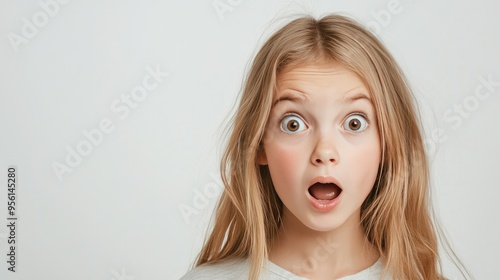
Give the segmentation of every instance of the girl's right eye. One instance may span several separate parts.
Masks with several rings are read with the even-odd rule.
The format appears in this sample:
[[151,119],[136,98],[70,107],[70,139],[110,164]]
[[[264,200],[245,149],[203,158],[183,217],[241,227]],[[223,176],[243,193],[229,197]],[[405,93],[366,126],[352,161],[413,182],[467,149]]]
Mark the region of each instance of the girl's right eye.
[[286,115],[282,120],[280,126],[281,130],[286,133],[291,134],[295,134],[307,129],[307,125],[305,123],[301,118],[295,115]]

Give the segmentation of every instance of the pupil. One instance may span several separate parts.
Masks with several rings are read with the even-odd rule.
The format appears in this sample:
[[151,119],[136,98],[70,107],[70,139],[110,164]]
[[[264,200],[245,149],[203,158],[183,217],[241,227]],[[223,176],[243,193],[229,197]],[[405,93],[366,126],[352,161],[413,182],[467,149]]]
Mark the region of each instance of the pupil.
[[357,120],[351,120],[349,124],[349,127],[354,130],[357,130],[359,128],[360,124],[361,123]]
[[294,131],[298,129],[298,125],[299,126],[297,121],[294,120],[287,123],[289,124],[287,125],[289,130]]

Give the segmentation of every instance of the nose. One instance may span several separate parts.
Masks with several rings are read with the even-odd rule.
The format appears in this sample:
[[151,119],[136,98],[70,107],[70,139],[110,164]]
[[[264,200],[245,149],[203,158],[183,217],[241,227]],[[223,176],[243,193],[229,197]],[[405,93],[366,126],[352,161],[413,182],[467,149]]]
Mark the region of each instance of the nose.
[[322,139],[318,141],[311,156],[311,161],[313,165],[317,165],[332,164],[338,163],[339,157],[335,146],[332,139]]

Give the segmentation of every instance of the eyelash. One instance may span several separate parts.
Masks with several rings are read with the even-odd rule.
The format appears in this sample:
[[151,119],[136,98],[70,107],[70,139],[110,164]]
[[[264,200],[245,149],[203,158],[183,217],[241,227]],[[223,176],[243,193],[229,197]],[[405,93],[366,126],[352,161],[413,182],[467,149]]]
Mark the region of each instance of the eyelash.
[[368,129],[370,126],[370,121],[366,114],[365,114],[361,112],[354,112],[350,114],[344,119],[343,125],[344,123],[344,122],[352,116],[359,116],[363,117],[363,118],[366,122],[366,126],[362,131],[358,132],[349,131],[349,130],[344,128],[344,127],[342,124],[343,129],[347,131],[346,132],[350,133],[354,135],[357,134],[361,134],[367,131],[365,130]]
[[[304,119],[299,113],[293,112],[288,112],[284,114],[283,115],[279,120],[278,124],[278,128],[280,128],[282,122],[286,117],[291,116],[295,116],[301,119],[302,119],[303,122],[306,123]],[[365,113],[359,111],[355,111],[347,115],[344,119],[344,120],[354,115],[359,115],[363,117],[366,121],[368,126],[370,125],[370,120]],[[280,131],[286,134],[290,135],[294,135],[294,133],[290,133],[282,130],[281,128]],[[363,133],[364,131],[360,132],[357,133]]]
[[370,124],[370,120],[365,113],[361,112],[352,112],[354,113],[349,113],[351,114],[347,115],[345,119],[346,119],[353,115],[359,115],[364,117],[368,124]]
[[290,133],[282,130],[281,127],[281,125],[284,119],[289,116],[295,116],[299,118],[305,123],[306,123],[302,117],[298,113],[294,112],[288,112],[284,114],[283,115],[279,120],[277,124],[280,131],[283,133],[290,135],[294,135],[294,133]]

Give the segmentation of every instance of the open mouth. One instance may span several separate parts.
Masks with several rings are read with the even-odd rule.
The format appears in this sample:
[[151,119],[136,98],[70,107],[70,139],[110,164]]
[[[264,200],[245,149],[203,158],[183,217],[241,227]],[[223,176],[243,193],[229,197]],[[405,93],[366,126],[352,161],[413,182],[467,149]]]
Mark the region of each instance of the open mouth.
[[329,201],[334,199],[339,196],[342,191],[342,189],[334,183],[319,183],[319,182],[310,186],[308,190],[310,195],[317,200],[324,201]]

